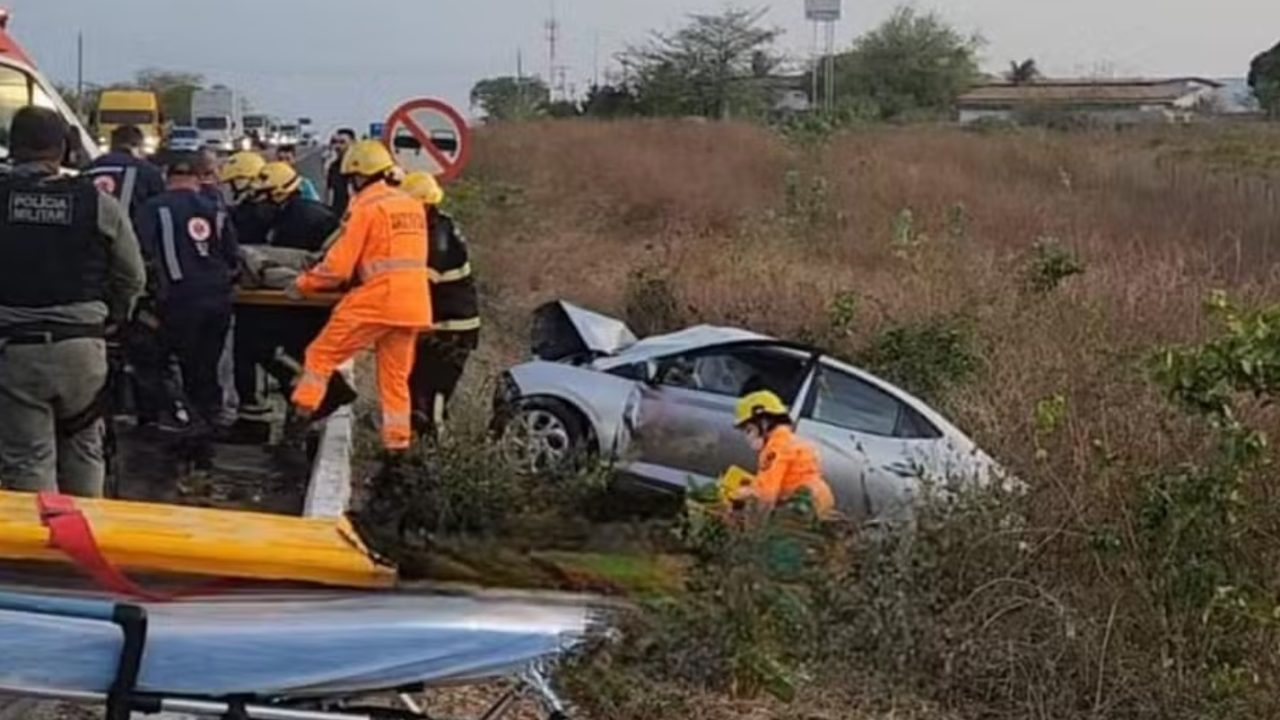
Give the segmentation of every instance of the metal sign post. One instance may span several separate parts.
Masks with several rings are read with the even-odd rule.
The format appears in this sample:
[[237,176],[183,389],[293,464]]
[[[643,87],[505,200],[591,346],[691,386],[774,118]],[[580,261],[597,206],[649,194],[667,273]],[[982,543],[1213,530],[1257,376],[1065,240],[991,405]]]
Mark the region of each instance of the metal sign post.
[[[813,59],[813,95],[812,102],[815,108],[819,107],[828,113],[833,111],[835,106],[835,25],[842,17],[842,0],[805,0],[805,9],[806,19],[814,23],[815,33],[815,47],[817,43],[817,32],[819,25],[823,26],[825,46],[821,55]],[[817,79],[822,65],[821,60],[825,61],[823,91],[823,96],[820,103]]]

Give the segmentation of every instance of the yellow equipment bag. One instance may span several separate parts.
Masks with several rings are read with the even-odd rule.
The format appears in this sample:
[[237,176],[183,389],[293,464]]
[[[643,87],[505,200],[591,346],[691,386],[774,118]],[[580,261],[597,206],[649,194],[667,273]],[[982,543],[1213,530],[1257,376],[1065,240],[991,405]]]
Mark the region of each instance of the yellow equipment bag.
[[742,468],[737,466],[730,466],[721,476],[718,484],[720,499],[723,503],[730,503],[741,488],[748,487],[754,482],[755,476]]
[[[0,559],[68,564],[76,554],[67,544],[89,545],[107,564],[125,570],[265,581],[289,581],[358,588],[389,587],[395,583],[395,570],[375,562],[345,519],[314,519],[246,512],[108,500],[85,499],[0,491]],[[71,541],[56,537],[55,525],[71,516]]]

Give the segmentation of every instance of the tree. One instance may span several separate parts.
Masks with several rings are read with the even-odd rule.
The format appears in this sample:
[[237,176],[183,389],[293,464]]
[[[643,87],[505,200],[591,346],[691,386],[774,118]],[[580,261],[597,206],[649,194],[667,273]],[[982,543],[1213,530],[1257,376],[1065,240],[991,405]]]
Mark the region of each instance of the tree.
[[504,76],[481,80],[474,85],[469,98],[473,107],[479,107],[490,120],[513,120],[528,119],[545,113],[550,101],[550,90],[544,81],[537,77],[520,77]]
[[134,79],[136,87],[146,89],[156,93],[163,113],[166,119],[178,125],[190,125],[192,121],[191,114],[191,101],[193,93],[202,87],[204,80],[203,76],[197,73],[164,70],[155,68],[147,68],[136,73]]
[[1016,85],[1023,85],[1033,83],[1042,76],[1035,60],[1029,58],[1021,62],[1013,61],[1010,62],[1010,69],[1005,75],[1006,80]]
[[1280,43],[1268,50],[1261,53],[1253,59],[1248,77],[1248,83],[1264,111],[1272,117],[1280,117]]
[[637,103],[647,115],[697,115],[724,119],[734,114],[755,114],[767,104],[767,90],[755,79],[767,77],[780,63],[771,47],[782,31],[760,26],[766,10],[729,9],[718,15],[693,14],[686,26],[672,33],[654,33],[647,44],[630,48],[619,58],[628,72]]
[[956,98],[972,86],[980,78],[976,53],[982,42],[979,37],[962,35],[934,12],[921,13],[909,6],[900,6],[882,25],[856,40],[851,50],[835,57],[836,96],[841,102],[858,107],[869,107],[879,119],[885,120],[924,115],[940,115],[949,112]]
[[640,107],[638,98],[632,88],[625,84],[592,85],[589,89],[582,105],[582,114],[592,117],[603,118],[613,118],[634,116],[640,114]]

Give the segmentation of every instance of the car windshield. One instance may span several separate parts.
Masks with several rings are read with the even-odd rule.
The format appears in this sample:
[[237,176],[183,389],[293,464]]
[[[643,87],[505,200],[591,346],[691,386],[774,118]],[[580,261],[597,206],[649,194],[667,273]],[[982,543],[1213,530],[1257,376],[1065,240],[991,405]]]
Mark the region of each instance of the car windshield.
[[156,112],[148,110],[99,110],[98,120],[101,124],[120,125],[147,125],[156,123]]
[[191,128],[181,128],[175,129],[171,132],[171,138],[176,139],[194,139],[198,137],[198,134],[196,130]]
[[229,124],[227,118],[223,117],[203,117],[196,119],[196,127],[201,130],[226,130]]

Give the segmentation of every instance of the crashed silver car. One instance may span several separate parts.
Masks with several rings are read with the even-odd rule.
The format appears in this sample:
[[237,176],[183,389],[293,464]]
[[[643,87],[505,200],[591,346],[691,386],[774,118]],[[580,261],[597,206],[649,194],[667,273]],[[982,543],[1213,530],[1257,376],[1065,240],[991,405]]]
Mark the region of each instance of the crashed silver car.
[[744,393],[765,388],[774,391],[790,404],[798,434],[813,443],[821,455],[824,472],[842,511],[856,517],[883,517],[907,508],[923,482],[986,482],[1000,471],[996,463],[947,420],[923,402],[891,384],[812,348],[733,328],[702,326],[640,340],[622,323],[561,301],[543,306],[534,313],[533,359],[510,369],[500,380],[495,401],[495,426],[507,447],[532,471],[552,470],[583,457],[598,457],[620,473],[660,489],[678,490],[713,482],[732,464],[754,472],[757,457],[732,421],[736,402]]

